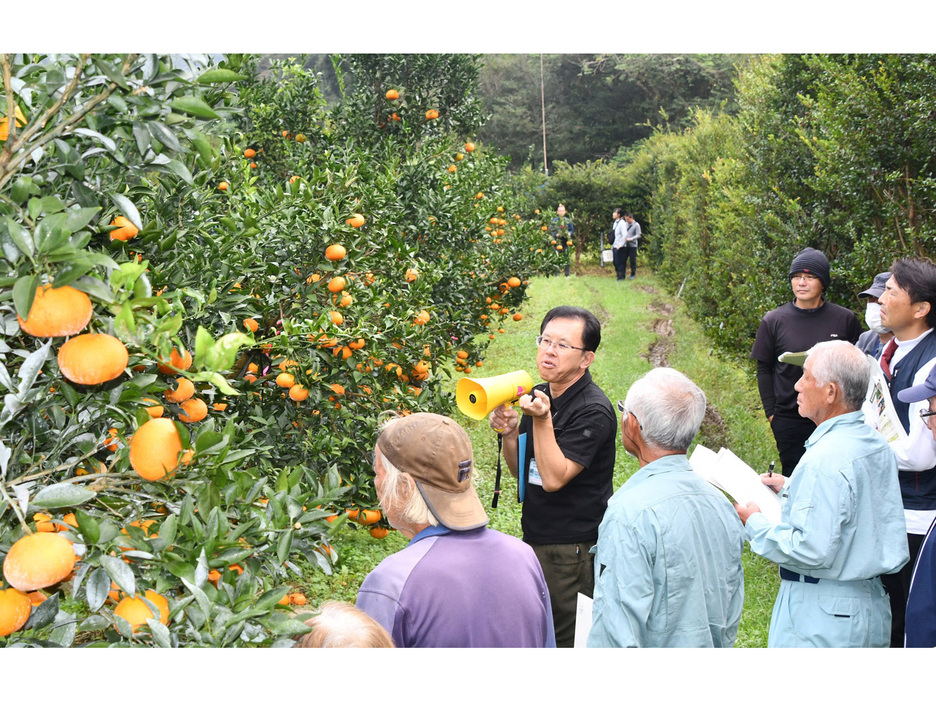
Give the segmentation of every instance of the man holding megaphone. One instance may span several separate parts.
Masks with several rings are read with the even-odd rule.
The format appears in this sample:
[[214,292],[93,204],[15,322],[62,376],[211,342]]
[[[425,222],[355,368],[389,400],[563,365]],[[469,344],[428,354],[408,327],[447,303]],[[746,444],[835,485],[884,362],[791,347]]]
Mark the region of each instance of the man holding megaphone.
[[536,337],[538,373],[544,382],[520,398],[517,406],[524,412],[520,418],[509,402],[498,406],[490,415],[489,426],[502,434],[503,457],[514,477],[518,478],[518,494],[523,503],[522,522],[523,540],[532,546],[543,569],[551,599],[557,646],[570,648],[574,642],[576,601],[578,591],[592,598],[594,585],[594,561],[588,550],[597,542],[598,528],[613,490],[612,480],[615,457],[616,418],[608,396],[593,382],[589,369],[600,341],[600,323],[590,311],[576,307],[562,306],[548,311],[541,325],[540,335]]

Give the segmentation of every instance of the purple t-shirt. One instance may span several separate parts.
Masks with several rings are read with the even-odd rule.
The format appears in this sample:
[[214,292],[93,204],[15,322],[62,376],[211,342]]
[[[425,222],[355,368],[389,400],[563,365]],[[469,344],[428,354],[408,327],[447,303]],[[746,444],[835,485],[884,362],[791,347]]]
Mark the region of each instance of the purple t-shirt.
[[451,531],[442,527],[429,527],[418,534],[405,549],[384,559],[365,579],[358,593],[356,605],[387,629],[397,647],[555,647],[555,638],[549,596],[540,565],[531,548],[519,539],[485,527],[463,532]]

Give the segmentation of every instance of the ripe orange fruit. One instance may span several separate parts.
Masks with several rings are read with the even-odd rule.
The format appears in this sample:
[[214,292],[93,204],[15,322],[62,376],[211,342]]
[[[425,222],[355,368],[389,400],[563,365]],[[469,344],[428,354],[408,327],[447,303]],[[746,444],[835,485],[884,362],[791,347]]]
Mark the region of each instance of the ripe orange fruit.
[[367,344],[363,338],[358,338],[357,340],[349,342],[348,345],[351,349],[358,350],[362,349]]
[[132,468],[145,480],[155,481],[169,476],[177,469],[179,453],[182,449],[182,443],[174,423],[169,418],[155,418],[142,424],[131,439],[129,458]]
[[250,168],[254,169],[258,168],[258,164],[255,162],[251,162],[250,164]]
[[439,112],[434,109],[429,109],[425,114],[426,120],[431,120],[435,119],[439,117]]
[[304,593],[292,593],[288,595],[288,601],[290,605],[303,606],[307,604],[307,599]]
[[362,215],[358,213],[354,213],[351,218],[346,220],[346,224],[355,228],[359,228],[365,223],[365,219]]
[[309,392],[307,388],[300,384],[294,384],[289,390],[289,398],[297,402],[301,402],[308,398]]
[[418,271],[412,268],[408,268],[405,274],[405,278],[406,282],[414,282],[418,277]]
[[414,318],[414,323],[418,325],[424,325],[431,320],[430,314],[427,310],[423,310]]
[[256,155],[256,151],[251,148],[247,148],[243,153],[244,157],[248,159],[253,159]]
[[344,322],[343,316],[341,313],[335,310],[328,311],[332,323],[336,325],[340,325]]
[[243,320],[243,326],[251,332],[256,332],[259,328],[259,323],[254,319],[251,318]]
[[514,288],[521,286],[522,282],[519,278],[514,276],[508,279],[507,283],[509,287]]
[[342,260],[346,255],[346,248],[339,244],[334,244],[327,247],[325,254],[326,259],[333,261]]
[[7,554],[3,566],[3,575],[8,584],[23,592],[46,588],[63,580],[69,576],[74,568],[76,557],[72,543],[63,537],[55,533],[40,532],[22,537],[13,544]]
[[276,377],[276,381],[277,386],[284,388],[291,388],[295,383],[295,379],[293,375],[287,372],[282,372]]
[[363,510],[358,517],[357,520],[360,524],[369,525],[377,523],[381,517],[381,512],[378,510]]
[[44,513],[37,513],[33,515],[33,519],[36,524],[36,532],[44,532],[53,533],[57,531],[56,525],[51,523],[51,515]]
[[60,370],[66,378],[77,384],[84,385],[96,385],[117,378],[126,370],[129,358],[127,349],[121,341],[115,337],[107,334],[96,334],[90,333],[73,337],[60,347],[57,358]]
[[127,241],[137,236],[139,229],[126,218],[123,216],[117,216],[110,224],[119,228],[110,231],[109,235],[111,240]]
[[222,191],[226,191],[230,185],[226,182],[222,182],[218,185],[218,189]]
[[163,624],[167,624],[170,610],[167,599],[153,590],[146,590],[145,599],[152,603],[159,616],[156,616],[142,596],[138,594],[134,598],[123,597],[114,609],[114,615],[122,617],[129,622],[134,632],[146,624],[146,619],[157,619]]
[[518,322],[522,320],[524,316],[520,313],[516,313],[512,316],[513,320]]
[[305,143],[307,139],[305,135],[301,133],[300,133],[296,135],[295,139],[297,143]]
[[151,417],[156,418],[161,417],[164,412],[164,408],[157,400],[150,398],[143,398],[142,402],[148,406],[145,408],[147,412]]
[[185,348],[181,355],[176,348],[172,348],[168,361],[161,358],[157,366],[159,371],[167,375],[173,375],[182,370],[187,370],[192,364],[193,360],[191,355]]
[[182,403],[180,407],[182,411],[179,415],[178,419],[184,423],[190,423],[200,421],[206,418],[208,412],[206,403],[201,398],[191,398]]
[[377,526],[373,526],[369,531],[370,535],[374,538],[378,539],[382,539],[386,537],[389,533],[389,529],[385,527]]
[[339,302],[339,306],[343,308],[350,306],[353,302],[353,297],[347,293],[343,293],[341,300]]
[[214,403],[212,408],[216,411],[222,411],[226,410],[227,406],[227,403]]
[[66,285],[56,289],[47,284],[38,288],[26,320],[17,315],[17,320],[22,330],[28,334],[37,337],[74,336],[86,327],[91,318],[93,310],[89,296],[83,292]]
[[345,395],[345,388],[341,384],[335,383],[330,385],[331,390],[337,395]]
[[340,276],[336,276],[330,280],[327,287],[330,292],[335,293],[341,292],[345,288],[346,282],[345,278]]
[[164,396],[167,401],[173,403],[181,403],[194,396],[195,390],[194,384],[188,378],[180,377],[177,381],[177,385],[174,390],[168,389],[164,392]]
[[0,589],[0,639],[20,629],[28,621],[32,607],[31,599],[25,594],[14,588]]
[[[0,117],[0,141],[7,141],[9,134],[9,124],[6,117]],[[17,104],[15,107],[14,115],[17,127],[21,127],[26,125],[27,121],[25,116]]]
[[475,150],[475,146],[473,142],[468,142],[464,145],[465,151],[469,152],[473,152]]
[[395,100],[399,98],[399,93],[396,89],[391,89],[386,92],[385,97],[389,100]]

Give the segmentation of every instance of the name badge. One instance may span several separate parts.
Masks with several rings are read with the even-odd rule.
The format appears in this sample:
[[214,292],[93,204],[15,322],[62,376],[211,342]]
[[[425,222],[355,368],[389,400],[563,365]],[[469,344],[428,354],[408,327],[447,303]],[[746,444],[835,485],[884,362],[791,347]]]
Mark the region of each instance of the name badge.
[[541,476],[538,470],[535,457],[530,459],[528,482],[534,485],[542,486],[543,484]]

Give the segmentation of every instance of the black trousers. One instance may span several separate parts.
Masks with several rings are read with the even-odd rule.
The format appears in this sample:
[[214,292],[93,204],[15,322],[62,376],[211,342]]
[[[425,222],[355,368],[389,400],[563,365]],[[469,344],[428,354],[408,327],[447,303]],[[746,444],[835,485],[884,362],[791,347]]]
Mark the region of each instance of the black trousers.
[[[631,276],[636,276],[637,247],[626,246],[622,248],[626,253],[627,260],[629,260],[631,269]],[[626,261],[624,267],[626,270]]]
[[621,247],[613,250],[613,262],[616,273],[617,280],[622,280],[626,278],[626,266],[627,262],[626,255],[627,247]]
[[776,415],[771,423],[771,428],[774,434],[782,468],[782,474],[786,477],[790,477],[795,467],[805,452],[805,443],[816,427],[815,423],[808,419],[801,417],[792,417]]
[[890,600],[892,616],[891,641],[890,648],[904,648],[906,610],[907,600],[915,564],[925,538],[923,534],[908,534],[908,544],[910,555],[910,559],[898,573],[881,575],[881,579]]

